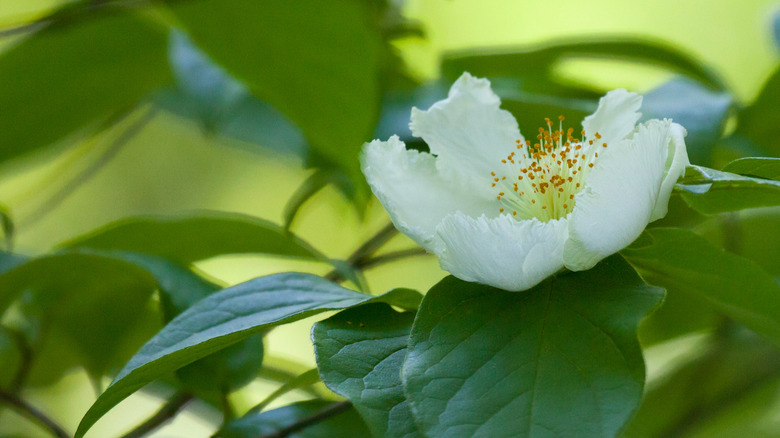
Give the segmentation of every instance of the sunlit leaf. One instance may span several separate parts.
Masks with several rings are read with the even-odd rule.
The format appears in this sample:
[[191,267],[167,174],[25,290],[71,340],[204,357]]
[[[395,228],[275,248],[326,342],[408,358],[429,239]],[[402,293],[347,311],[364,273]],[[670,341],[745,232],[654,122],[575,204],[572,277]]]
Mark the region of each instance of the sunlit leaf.
[[385,304],[370,304],[340,312],[336,315],[313,325],[312,334],[318,367],[325,384],[335,392],[348,398],[360,413],[371,429],[375,437],[402,438],[420,437],[403,391],[401,379],[401,370],[406,352],[407,341],[414,317],[414,312],[398,313]]
[[694,294],[707,300],[722,313],[780,344],[780,286],[770,275],[748,260],[713,246],[703,238],[688,230],[669,228],[647,229],[639,239],[621,252],[648,283],[667,288],[669,296],[676,293]]
[[50,26],[26,38],[0,55],[0,106],[5,114],[14,116],[0,117],[0,162],[23,155],[52,143],[82,128],[96,124],[137,103],[150,93],[170,81],[170,72],[166,61],[167,29],[132,12],[115,10],[74,21],[66,25]]
[[765,179],[780,180],[780,158],[754,157],[738,159],[729,163],[723,168],[723,171],[738,174],[761,178]]
[[420,299],[419,292],[403,289],[397,289],[376,297],[348,290],[311,274],[287,273],[259,278],[222,290],[207,297],[185,311],[169,323],[128,362],[112,383],[93,405],[84,417],[77,432],[77,436],[81,436],[104,414],[122,400],[148,383],[197,360],[274,326],[299,320],[329,310],[338,310],[370,302],[386,302],[404,308],[416,309]]
[[89,234],[61,244],[64,248],[84,248],[128,251],[154,255],[183,264],[187,264],[219,255],[245,253],[257,253],[313,259],[322,258],[314,249],[301,240],[285,232],[280,226],[258,218],[241,214],[213,212],[202,212],[186,215],[141,217],[121,220]]
[[357,153],[363,142],[369,139],[378,115],[379,103],[379,33],[367,3],[359,0],[319,0],[307,2],[306,8],[291,8],[285,0],[200,0],[172,3],[170,8],[199,47],[237,78],[247,84],[256,96],[278,108],[301,128],[315,151],[356,174],[358,168]]
[[405,391],[418,424],[428,437],[472,436],[476,437],[509,436],[543,437],[556,436],[587,436],[614,437],[640,403],[644,381],[644,364],[636,333],[639,322],[661,301],[664,293],[659,289],[645,284],[619,256],[613,256],[590,270],[550,278],[531,290],[513,293],[448,277],[432,288],[424,298],[413,326],[403,369]]
[[[326,410],[342,407],[334,402],[318,400],[312,400],[292,404],[287,406],[266,412],[255,410],[249,412],[241,418],[232,421],[217,433],[216,437],[223,438],[253,438],[263,436],[273,436],[291,426]],[[326,438],[345,437],[366,438],[371,434],[360,417],[354,409],[345,407],[337,414],[290,434],[282,435],[292,438]]]
[[679,179],[675,188],[692,208],[702,213],[709,214],[752,208],[774,206],[780,205],[780,181],[747,177],[697,166],[687,166],[684,176]]

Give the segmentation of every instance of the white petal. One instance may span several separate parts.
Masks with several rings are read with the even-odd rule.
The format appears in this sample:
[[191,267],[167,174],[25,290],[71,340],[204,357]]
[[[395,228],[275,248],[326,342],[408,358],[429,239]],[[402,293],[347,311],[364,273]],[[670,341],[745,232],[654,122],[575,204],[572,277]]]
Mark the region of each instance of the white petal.
[[376,140],[364,146],[361,158],[362,170],[372,190],[389,214],[396,227],[429,251],[434,251],[433,242],[436,227],[446,215],[460,211],[476,216],[488,212],[495,211],[497,215],[499,207],[496,200],[480,198],[456,181],[447,181],[438,174],[436,167],[436,158],[429,154],[411,150],[406,150],[405,145],[397,136],[393,136],[386,142]]
[[[432,154],[437,155],[439,168],[470,179],[483,190],[489,189],[490,172],[496,170],[501,165],[500,161],[516,149],[516,140],[522,139],[516,120],[509,112],[500,109],[500,99],[491,89],[489,80],[476,78],[465,72],[452,86],[447,99],[438,102],[425,112],[413,107],[410,128],[415,136],[422,137],[429,147]],[[481,182],[485,183],[483,188]]]
[[459,213],[446,216],[437,230],[437,236],[443,244],[437,254],[442,268],[463,280],[482,283],[513,291],[525,290],[534,286],[563,267],[563,247],[567,237],[567,226],[566,219],[555,220],[543,223],[535,219],[518,221],[508,215],[503,215],[493,218],[482,217],[475,218]]
[[671,133],[666,156],[666,170],[659,194],[650,221],[652,222],[665,216],[667,212],[669,199],[674,186],[679,177],[684,173],[686,166],[690,165],[684,138],[687,134],[686,130],[679,124],[672,123],[670,130]]
[[593,114],[586,117],[582,123],[587,139],[594,139],[597,131],[601,136],[600,142],[605,142],[609,145],[616,145],[632,132],[641,115],[638,111],[642,102],[642,96],[622,89],[618,89],[609,92],[600,99],[598,108]]
[[577,271],[591,268],[601,259],[622,249],[638,237],[649,221],[659,195],[665,168],[667,146],[670,140],[670,121],[651,120],[639,126],[632,138],[610,146],[614,150],[598,159],[591,173],[586,177],[584,189],[575,196],[575,207],[569,217],[569,237],[564,250],[564,260],[567,268]]

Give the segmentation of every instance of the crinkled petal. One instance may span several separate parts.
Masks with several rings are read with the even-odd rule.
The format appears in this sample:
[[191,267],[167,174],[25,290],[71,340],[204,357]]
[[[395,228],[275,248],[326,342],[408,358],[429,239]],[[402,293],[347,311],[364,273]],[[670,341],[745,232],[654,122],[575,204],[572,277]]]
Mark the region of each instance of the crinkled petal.
[[500,109],[500,99],[491,89],[489,80],[476,78],[465,72],[452,86],[447,99],[438,102],[426,111],[412,108],[410,128],[415,136],[422,137],[429,147],[432,154],[437,155],[439,168],[459,176],[469,178],[476,183],[485,181],[483,190],[489,189],[490,173],[500,166],[500,161],[516,149],[516,140],[522,139],[516,120],[508,111]]
[[385,142],[377,140],[365,145],[361,157],[362,170],[372,190],[389,214],[396,227],[426,249],[433,252],[434,236],[436,227],[446,215],[459,211],[476,216],[491,211],[499,212],[495,201],[478,197],[457,182],[447,181],[438,174],[436,166],[436,158],[429,154],[406,149],[404,143],[395,135]]
[[567,220],[563,219],[541,222],[536,219],[518,221],[506,214],[491,219],[484,216],[473,218],[458,212],[444,218],[436,231],[437,238],[443,243],[437,253],[441,267],[461,279],[490,285],[512,291],[518,291],[531,288],[563,267],[563,250],[567,235]]
[[690,165],[684,138],[688,132],[679,124],[672,123],[670,129],[670,139],[666,155],[666,169],[659,193],[650,221],[652,222],[665,216],[667,212],[669,199],[674,186],[679,178],[684,173],[686,166]]
[[618,89],[609,92],[600,99],[597,110],[583,120],[582,125],[587,139],[594,139],[596,131],[601,135],[599,142],[605,142],[609,145],[616,145],[633,131],[641,115],[638,111],[642,102],[642,96],[622,89]]
[[599,159],[592,171],[586,178],[584,190],[575,196],[575,207],[569,217],[569,238],[564,249],[564,260],[567,268],[576,271],[589,269],[603,258],[620,250],[636,239],[648,223],[659,196],[665,168],[667,150],[671,133],[671,121],[651,120],[639,126],[633,137],[611,146],[613,150]]

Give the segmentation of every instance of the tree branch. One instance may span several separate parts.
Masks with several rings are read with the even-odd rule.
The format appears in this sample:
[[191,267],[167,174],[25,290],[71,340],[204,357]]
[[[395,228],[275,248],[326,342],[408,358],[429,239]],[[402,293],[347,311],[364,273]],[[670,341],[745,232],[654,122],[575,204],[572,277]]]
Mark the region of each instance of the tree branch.
[[0,401],[8,405],[22,415],[37,422],[46,429],[53,435],[59,438],[70,438],[70,435],[60,426],[46,415],[23,400],[15,395],[0,390]]
[[348,401],[341,401],[343,402],[338,402],[310,416],[302,419],[295,423],[272,434],[263,435],[261,438],[285,438],[294,433],[321,422],[344,412],[352,407],[352,403]]
[[[346,260],[349,265],[358,268],[362,267],[366,260],[393,237],[399,232],[397,230],[391,222],[355,250]],[[323,277],[331,282],[340,282],[344,280],[343,276],[338,270],[334,269]]]
[[171,419],[189,402],[193,399],[192,395],[184,393],[177,393],[170,399],[152,416],[129,432],[122,436],[122,438],[139,438],[153,431]]

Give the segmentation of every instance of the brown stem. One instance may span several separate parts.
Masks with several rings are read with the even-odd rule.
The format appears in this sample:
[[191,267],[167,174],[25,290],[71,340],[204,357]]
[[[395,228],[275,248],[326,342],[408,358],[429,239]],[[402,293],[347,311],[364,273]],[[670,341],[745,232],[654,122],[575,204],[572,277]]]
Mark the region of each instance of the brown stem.
[[178,393],[170,399],[152,416],[129,432],[122,436],[122,438],[139,438],[153,431],[171,419],[189,402],[193,399],[192,395],[184,393]]
[[61,438],[70,438],[70,435],[60,426],[46,415],[23,400],[15,395],[0,390],[0,401],[8,405],[15,410],[26,417],[35,421],[45,428],[54,436]]

